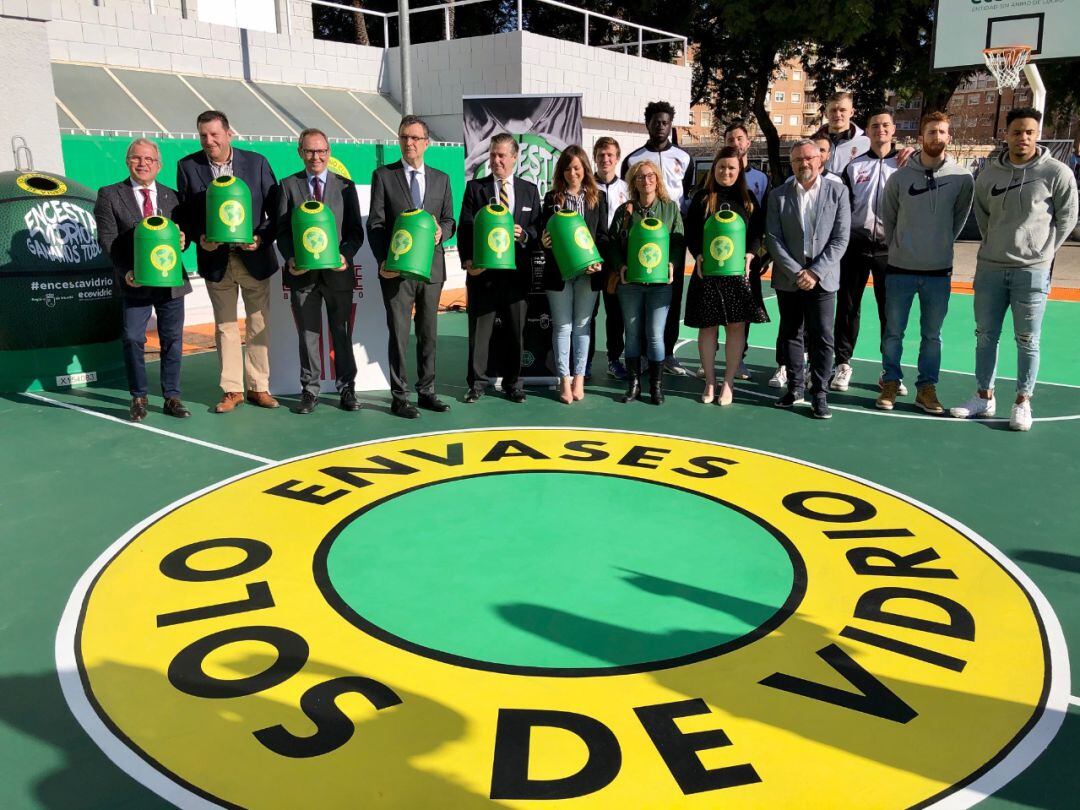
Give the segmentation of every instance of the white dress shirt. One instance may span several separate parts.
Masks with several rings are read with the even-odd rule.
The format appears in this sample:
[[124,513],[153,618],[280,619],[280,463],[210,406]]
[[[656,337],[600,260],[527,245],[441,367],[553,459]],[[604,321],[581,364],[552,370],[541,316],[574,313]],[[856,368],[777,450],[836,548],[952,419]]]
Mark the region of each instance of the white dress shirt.
[[411,190],[412,177],[415,172],[422,204],[426,196],[426,166],[423,164],[415,168],[403,162],[405,173],[406,186]]
[[159,211],[156,182],[152,182],[149,186],[144,187],[132,178],[129,181],[132,188],[136,203],[137,210],[143,212],[143,203],[144,197],[141,189],[145,188],[149,191],[151,204],[155,212]]
[[814,245],[814,232],[818,211],[818,199],[821,187],[821,177],[819,174],[809,189],[805,189],[801,183],[795,180],[795,187],[799,204],[800,220],[804,234],[803,249],[805,259],[812,260],[815,254]]

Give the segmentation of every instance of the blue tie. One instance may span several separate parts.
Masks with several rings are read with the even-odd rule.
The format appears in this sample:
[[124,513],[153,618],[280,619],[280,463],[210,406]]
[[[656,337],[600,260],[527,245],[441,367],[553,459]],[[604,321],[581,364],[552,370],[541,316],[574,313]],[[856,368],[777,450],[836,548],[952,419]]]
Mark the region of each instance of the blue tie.
[[410,180],[410,192],[414,209],[420,209],[422,206],[422,199],[418,179],[418,171],[412,169]]

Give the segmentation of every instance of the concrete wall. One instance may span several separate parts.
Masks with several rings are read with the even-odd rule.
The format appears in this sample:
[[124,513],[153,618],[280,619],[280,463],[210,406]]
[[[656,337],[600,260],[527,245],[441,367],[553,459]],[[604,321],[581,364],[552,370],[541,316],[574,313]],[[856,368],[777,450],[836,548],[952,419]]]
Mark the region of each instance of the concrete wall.
[[47,23],[48,9],[45,4],[36,4],[32,12],[26,0],[0,0],[0,74],[10,78],[4,82],[4,97],[0,109],[0,172],[16,169],[15,157],[10,146],[12,136],[21,136],[32,151],[34,169],[63,173],[64,167],[54,95],[54,88],[48,55]]
[[[188,2],[188,19],[180,15],[180,0],[156,0],[157,14],[149,15],[147,3],[136,0],[120,0],[96,7],[91,0],[52,0],[52,8],[58,12],[48,24],[49,54],[52,60],[179,72],[190,74],[274,82],[293,82],[373,93],[379,92],[383,60],[382,49],[313,39],[311,35],[310,2],[293,1],[293,34],[257,32],[199,22],[193,12],[194,3]],[[306,9],[306,27],[301,25],[301,12]],[[241,39],[246,38],[246,53]]]
[[[525,31],[495,35],[412,45],[413,96],[414,110],[425,117],[441,139],[461,139],[462,95],[536,93],[582,93],[587,143],[608,132],[643,133],[642,116],[646,103],[664,98],[676,106],[676,124],[686,124],[689,120],[691,69],[560,40]],[[399,100],[401,96],[399,47],[386,50],[383,91]]]

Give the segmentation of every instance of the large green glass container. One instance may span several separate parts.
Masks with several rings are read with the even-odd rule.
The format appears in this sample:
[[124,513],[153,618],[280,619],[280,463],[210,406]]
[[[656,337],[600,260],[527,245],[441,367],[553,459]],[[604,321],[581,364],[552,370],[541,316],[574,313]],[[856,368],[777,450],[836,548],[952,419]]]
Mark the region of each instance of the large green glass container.
[[254,241],[251,193],[246,183],[238,177],[225,175],[216,178],[206,189],[206,240],[211,242],[237,244],[250,244]]
[[553,254],[563,280],[572,279],[584,273],[587,268],[602,261],[594,240],[583,217],[575,211],[557,211],[548,221],[546,228],[551,237]]
[[626,281],[630,283],[657,284],[668,284],[668,274],[670,235],[668,228],[660,219],[650,217],[634,221],[628,236]]
[[515,244],[513,214],[507,207],[500,204],[490,204],[481,209],[476,215],[474,222],[473,249],[474,247],[473,266],[489,270],[516,270]]
[[299,270],[337,270],[341,263],[338,234],[334,215],[330,207],[320,202],[309,200],[293,208],[291,223],[295,267]]
[[404,276],[418,280],[429,281],[431,277],[431,270],[435,249],[436,222],[431,214],[421,209],[412,209],[401,213],[395,220],[385,265],[385,270],[399,272]]
[[134,236],[134,280],[140,285],[154,287],[175,287],[184,286],[183,271],[181,258],[180,233],[178,226],[166,217],[154,215],[145,218],[136,226]]
[[702,272],[703,276],[736,276],[743,275],[745,270],[746,238],[746,227],[743,218],[730,209],[723,209],[715,213],[706,220],[703,239]]

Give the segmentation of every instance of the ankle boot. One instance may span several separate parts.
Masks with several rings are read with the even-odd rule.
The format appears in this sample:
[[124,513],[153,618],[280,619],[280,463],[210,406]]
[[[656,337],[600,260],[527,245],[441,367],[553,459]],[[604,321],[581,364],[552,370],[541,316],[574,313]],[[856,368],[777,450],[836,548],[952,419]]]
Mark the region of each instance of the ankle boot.
[[624,404],[639,399],[641,391],[640,384],[640,358],[627,358],[626,364],[627,374],[627,390],[625,395],[618,400]]
[[663,404],[664,400],[663,385],[663,365],[662,361],[649,361],[650,391],[652,404],[657,405]]

